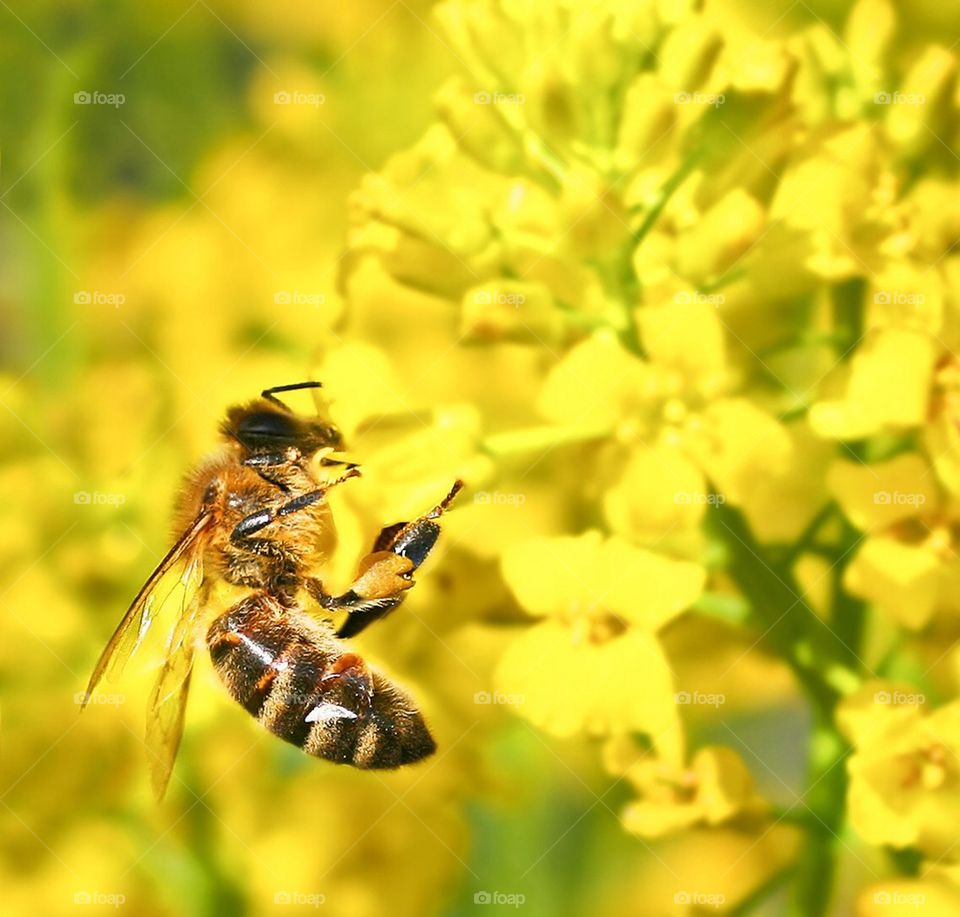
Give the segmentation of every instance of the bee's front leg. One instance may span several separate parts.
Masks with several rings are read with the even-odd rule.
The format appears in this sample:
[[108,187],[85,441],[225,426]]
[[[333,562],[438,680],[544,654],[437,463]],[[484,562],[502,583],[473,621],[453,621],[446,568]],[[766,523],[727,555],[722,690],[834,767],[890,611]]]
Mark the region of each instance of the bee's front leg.
[[397,523],[381,530],[370,553],[361,560],[357,576],[349,589],[337,597],[326,593],[318,580],[308,580],[305,585],[308,591],[322,607],[332,610],[346,610],[349,616],[337,633],[340,638],[352,637],[399,605],[404,597],[404,593],[414,585],[413,574],[433,549],[440,533],[440,526],[435,520],[444,512],[464,484],[458,480],[443,501],[427,513],[413,521]]

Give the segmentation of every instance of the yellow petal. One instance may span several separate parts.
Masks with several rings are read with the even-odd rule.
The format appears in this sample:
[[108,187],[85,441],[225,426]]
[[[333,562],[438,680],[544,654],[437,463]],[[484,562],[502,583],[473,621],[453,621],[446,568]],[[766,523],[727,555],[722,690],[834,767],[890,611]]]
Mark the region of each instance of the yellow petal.
[[599,532],[593,531],[582,535],[534,539],[509,546],[502,555],[502,569],[504,578],[520,604],[530,613],[539,615],[556,614],[568,611],[575,605],[587,606],[598,600],[598,568],[602,538]]
[[753,487],[758,474],[782,474],[787,469],[793,447],[785,426],[761,408],[746,399],[722,399],[708,406],[703,413],[702,429],[688,440],[690,449],[703,472],[732,503],[738,504]]
[[645,349],[658,370],[680,374],[686,390],[712,397],[720,391],[726,380],[726,358],[724,342],[724,330],[714,306],[702,301],[694,301],[692,294],[678,293],[672,301],[643,308],[637,314]]
[[616,535],[602,546],[598,566],[593,581],[601,595],[600,604],[623,619],[649,630],[655,630],[691,605],[701,592],[706,578],[706,571],[699,565],[691,562],[674,560],[651,551],[635,547]]
[[916,332],[898,329],[886,329],[873,334],[862,344],[853,358],[846,394],[842,400],[821,402],[811,407],[810,424],[820,436],[839,439],[860,439],[888,428],[900,429],[921,425],[925,420],[936,349],[929,337]]
[[603,643],[575,642],[571,630],[559,622],[550,620],[534,625],[508,646],[501,658],[495,677],[498,690],[517,698],[517,712],[548,733],[564,739],[584,732],[599,735],[630,731],[645,733],[668,760],[679,761],[682,755],[682,728],[674,699],[672,674],[656,637],[641,631],[631,631]]
[[719,824],[736,814],[750,801],[753,795],[753,781],[749,770],[738,754],[731,749],[723,746],[711,746],[699,750],[693,759],[692,767],[698,779],[697,801],[705,820],[710,824]]
[[840,460],[833,463],[827,473],[828,488],[852,523],[861,530],[870,531],[890,526],[900,520],[936,511],[940,501],[938,490],[929,464],[915,452],[901,454],[888,461],[867,465],[850,461]]
[[707,486],[701,471],[678,449],[656,444],[635,447],[617,482],[604,494],[603,503],[605,515],[613,530],[639,542],[656,540],[676,529],[690,529],[698,525],[707,507]]
[[651,391],[653,384],[649,368],[623,348],[612,335],[598,334],[575,346],[553,367],[543,385],[538,400],[538,409],[542,416],[558,421],[615,425],[635,404],[642,403],[645,394]]
[[742,188],[734,188],[704,212],[693,227],[680,235],[677,253],[677,265],[680,274],[699,282],[718,276],[733,265],[757,240],[762,233],[766,222],[765,210],[751,194]]
[[927,624],[936,608],[939,590],[939,582],[941,562],[934,553],[921,546],[907,545],[892,537],[876,536],[868,538],[845,571],[843,584],[851,592],[876,604],[906,627],[918,630]]

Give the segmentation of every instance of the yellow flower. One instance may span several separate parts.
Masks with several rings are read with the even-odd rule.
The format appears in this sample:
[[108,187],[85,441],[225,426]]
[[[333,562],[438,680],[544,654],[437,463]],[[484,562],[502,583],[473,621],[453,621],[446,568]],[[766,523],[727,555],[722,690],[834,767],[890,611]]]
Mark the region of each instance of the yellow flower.
[[[811,459],[817,453],[802,449],[802,434],[790,430],[758,404],[734,392],[735,376],[726,358],[722,330],[714,309],[707,304],[678,302],[644,309],[641,316],[642,339],[649,358],[632,355],[611,335],[601,332],[573,347],[548,374],[537,402],[541,414],[555,423],[576,424],[594,423],[608,427],[616,477],[602,498],[606,517],[614,530],[642,542],[653,542],[674,531],[696,526],[710,507],[724,500],[743,509],[760,538],[796,536],[816,510],[821,493]],[[803,498],[784,501],[784,495],[795,489]],[[711,494],[708,481],[720,492]]]
[[502,558],[503,577],[523,608],[542,619],[513,641],[504,652],[495,677],[500,691],[517,698],[518,712],[546,731],[565,738],[580,732],[602,734],[632,731],[646,732],[668,760],[676,760],[683,748],[670,668],[654,632],[689,606],[699,594],[706,572],[694,563],[672,560],[634,546],[616,536],[606,539],[592,530],[580,536],[537,539],[508,547]]
[[837,715],[839,725],[855,749],[848,763],[850,778],[848,809],[851,824],[869,844],[916,848],[931,858],[956,856],[957,826],[960,814],[960,701],[953,701],[935,710],[926,711],[924,694],[908,686],[872,681],[842,703]]
[[922,425],[926,419],[928,400],[937,352],[935,342],[922,332],[890,327],[871,332],[858,348],[851,361],[845,393],[841,398],[824,400],[813,406],[810,412],[811,427],[821,436],[839,439],[858,439],[889,431],[901,431]]
[[903,626],[913,629],[924,628],[937,611],[960,611],[960,557],[957,553],[958,520],[955,510],[944,501],[929,464],[916,453],[905,453],[888,461],[868,465],[847,461],[836,461],[828,473],[828,486],[850,520],[865,533],[865,538],[844,573],[844,585],[852,593],[870,601]]
[[856,917],[904,917],[921,913],[934,917],[951,917],[960,911],[960,887],[945,878],[942,872],[933,871],[919,879],[901,878],[890,878],[869,885],[857,895]]
[[760,813],[763,805],[754,788],[752,778],[742,759],[731,749],[721,746],[710,746],[702,748],[694,754],[688,766],[681,766],[638,753],[635,744],[622,740],[612,740],[606,751],[607,764],[613,773],[625,776],[639,794],[639,799],[628,804],[621,815],[627,830],[643,837],[656,838],[695,826],[718,826],[744,813]]

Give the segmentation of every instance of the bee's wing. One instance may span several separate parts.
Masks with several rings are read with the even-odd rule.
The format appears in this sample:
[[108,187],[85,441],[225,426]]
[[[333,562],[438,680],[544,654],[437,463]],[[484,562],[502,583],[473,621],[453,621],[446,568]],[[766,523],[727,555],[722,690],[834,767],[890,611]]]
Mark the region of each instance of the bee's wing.
[[81,707],[85,706],[104,673],[109,670],[111,679],[121,671],[126,659],[136,651],[154,620],[156,608],[165,605],[169,594],[156,604],[157,587],[177,565],[184,561],[183,572],[174,587],[181,586],[184,590],[181,615],[188,606],[188,595],[196,590],[202,578],[201,536],[212,520],[212,514],[204,512],[199,515],[173,546],[144,584],[99,657],[89,681]]
[[202,588],[191,596],[188,606],[179,619],[171,636],[165,661],[156,681],[148,704],[146,724],[146,741],[153,791],[158,802],[164,797],[182,735],[185,710],[193,663],[197,618],[207,601],[206,590]]

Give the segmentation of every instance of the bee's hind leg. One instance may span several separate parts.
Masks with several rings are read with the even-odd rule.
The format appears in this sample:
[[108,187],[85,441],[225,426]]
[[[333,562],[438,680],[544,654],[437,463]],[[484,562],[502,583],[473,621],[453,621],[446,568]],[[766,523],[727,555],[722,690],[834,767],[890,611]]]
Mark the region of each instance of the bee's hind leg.
[[332,610],[345,610],[349,616],[337,633],[340,638],[352,637],[389,612],[402,602],[405,592],[414,585],[413,574],[433,549],[440,533],[440,526],[435,520],[444,512],[462,487],[464,482],[458,480],[444,500],[426,514],[410,522],[401,522],[383,528],[377,537],[370,553],[361,560],[357,576],[349,589],[339,596],[328,595],[318,580],[310,580],[305,584],[308,591],[322,607]]

